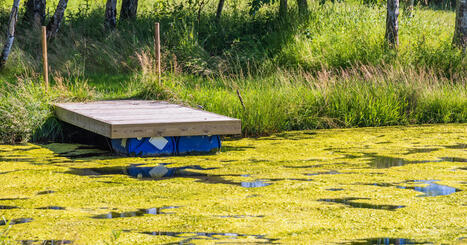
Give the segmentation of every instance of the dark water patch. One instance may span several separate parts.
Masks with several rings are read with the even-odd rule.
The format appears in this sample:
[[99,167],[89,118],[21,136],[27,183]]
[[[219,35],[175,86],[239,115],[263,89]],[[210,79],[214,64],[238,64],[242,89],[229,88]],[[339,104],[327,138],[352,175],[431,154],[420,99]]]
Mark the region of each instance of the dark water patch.
[[406,160],[401,158],[397,158],[384,156],[374,156],[372,160],[371,161],[370,165],[375,168],[389,168],[397,166],[403,166],[410,163]]
[[305,178],[292,178],[287,180],[298,181],[303,181],[308,182],[309,181],[313,181],[313,179]]
[[286,168],[300,169],[309,168],[316,168],[321,167],[327,165],[325,164],[314,164],[316,165],[311,165],[295,166],[283,166]]
[[430,197],[446,195],[461,191],[461,190],[457,189],[453,187],[442,185],[435,183],[439,180],[415,180],[411,181],[407,181],[407,183],[415,183],[413,184],[420,183],[427,184],[427,186],[417,187],[397,186],[397,188],[404,189],[410,189],[424,193],[424,195],[420,195],[419,197]]
[[106,175],[116,175],[120,174],[121,175],[125,174],[125,170],[124,172],[125,167],[102,167],[98,168],[71,168],[67,171],[63,172],[69,174],[73,174],[81,176],[87,176]]
[[59,157],[63,157],[75,160],[76,159],[88,158],[97,157],[112,157],[116,156],[116,155],[110,152],[100,152],[82,153],[78,153],[71,151],[72,152],[67,152],[58,154]]
[[334,170],[329,170],[331,171],[327,171],[312,173],[306,173],[305,175],[311,176],[320,175],[329,175],[342,174],[344,174]]
[[[368,238],[366,239],[359,239],[347,242],[340,243],[338,244],[358,245],[395,245],[414,244],[427,244],[426,242],[417,241],[409,239],[401,238]],[[428,243],[428,244],[432,244],[433,243]]]
[[229,163],[230,162],[235,162],[238,160],[218,160],[221,162]]
[[341,188],[330,188],[325,190],[332,191],[342,191],[345,189]]
[[452,162],[467,162],[467,159],[466,158],[454,157],[441,157],[439,158],[443,161]]
[[413,148],[409,149],[406,153],[403,154],[406,155],[418,153],[427,153],[439,150],[441,148]]
[[444,146],[445,148],[452,149],[465,149],[467,148],[467,144],[461,143],[459,143],[455,145],[448,145]]
[[405,207],[406,206],[398,205],[379,205],[361,202],[355,202],[355,200],[370,200],[370,198],[346,197],[348,198],[325,199],[320,199],[317,201],[328,202],[343,204],[355,208],[376,209],[382,210],[386,210],[393,211],[393,210]]
[[4,209],[2,210],[9,209],[16,209],[20,207],[16,206],[12,206],[4,205],[0,205],[0,210]]
[[253,146],[222,146],[221,149],[222,152],[237,151],[245,151],[249,149],[255,149],[255,147]]
[[66,208],[58,206],[47,206],[45,207],[41,207],[35,209],[44,210],[65,210]]
[[99,219],[108,219],[119,218],[134,217],[138,217],[143,216],[148,214],[152,215],[169,214],[173,214],[168,212],[162,212],[164,211],[162,210],[179,208],[179,206],[163,206],[165,207],[160,207],[145,209],[138,209],[137,211],[127,212],[120,212],[122,213],[116,212],[110,212],[105,214],[93,216],[92,218]]
[[153,232],[141,232],[144,234],[155,236],[168,236],[177,238],[181,238],[182,240],[175,244],[191,244],[191,241],[196,240],[206,240],[213,241],[217,240],[234,239],[242,239],[253,238],[256,240],[255,243],[275,243],[279,239],[268,238],[264,235],[256,235],[233,233],[219,233],[209,232],[211,233],[205,232],[174,232],[157,231]]
[[51,190],[44,190],[46,191],[41,191],[35,194],[39,195],[43,195],[55,193],[55,191]]
[[394,142],[388,141],[383,141],[381,142],[377,142],[374,144],[389,144]]
[[263,187],[271,185],[273,183],[268,183],[261,180],[255,180],[257,181],[249,182],[241,182],[241,186],[247,188],[252,188]]
[[21,156],[19,157],[9,156],[7,157],[0,157],[0,162],[30,162],[35,160],[37,160],[31,157],[25,157]]
[[216,216],[214,217],[225,218],[239,218],[237,219],[246,218],[263,218],[266,216],[262,215],[257,215],[259,216],[251,215],[223,215],[225,216],[218,215],[220,216]]
[[9,221],[7,220],[0,219],[0,226],[9,224],[10,225],[14,225],[19,224],[32,222],[31,221],[34,219],[30,218],[20,218],[16,219],[13,219]]
[[467,167],[461,167],[459,168],[456,169],[463,170],[467,170]]
[[436,196],[447,195],[463,190],[461,190],[453,187],[442,185],[435,183],[439,180],[413,180],[409,181],[402,182],[409,184],[418,184],[420,183],[428,185],[420,187],[416,186],[401,186],[402,183],[354,183],[360,185],[368,185],[382,187],[395,187],[401,189],[409,189],[417,191],[424,193],[424,195],[419,195],[418,197]]
[[18,240],[19,244],[26,245],[56,245],[69,244],[73,244],[73,241],[71,240]]
[[0,198],[0,201],[10,201],[23,200],[27,200],[30,198]]

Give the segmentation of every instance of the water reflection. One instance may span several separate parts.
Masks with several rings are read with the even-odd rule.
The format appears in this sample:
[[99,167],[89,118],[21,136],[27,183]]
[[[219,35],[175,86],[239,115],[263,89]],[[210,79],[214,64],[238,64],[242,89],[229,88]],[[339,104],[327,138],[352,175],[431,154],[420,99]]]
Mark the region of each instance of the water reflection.
[[271,185],[271,183],[267,183],[260,180],[257,180],[253,182],[241,182],[241,186],[246,188],[250,188],[263,187]]
[[460,190],[453,187],[442,185],[433,182],[437,182],[439,180],[415,180],[413,181],[409,181],[406,183],[422,183],[427,184],[427,186],[419,187],[415,187],[397,186],[397,188],[404,189],[410,189],[424,193],[424,195],[420,195],[419,197],[426,197],[431,196],[431,197],[435,196],[448,195],[462,190]]
[[372,245],[395,245],[416,244],[431,244],[433,243],[420,242],[413,240],[402,238],[369,238],[367,239],[361,239],[355,240],[348,242],[341,243],[339,244],[358,245],[367,245],[365,244]]
[[356,208],[374,209],[387,210],[391,211],[396,209],[405,207],[406,206],[398,205],[379,205],[361,202],[355,202],[355,200],[370,200],[370,198],[346,197],[348,198],[325,199],[320,199],[317,201],[330,202],[337,203],[347,205]]
[[0,206],[0,210],[3,209],[16,209],[20,207],[15,206],[1,205]]
[[268,238],[264,235],[256,235],[233,233],[219,233],[209,232],[211,233],[205,232],[172,232],[157,231],[153,232],[141,232],[144,234],[155,236],[167,236],[181,238],[184,240],[179,241],[178,244],[192,244],[191,242],[194,240],[215,240],[236,239],[254,239],[256,243],[274,243],[279,239]]
[[41,207],[35,209],[46,210],[65,210],[66,208],[58,206],[47,206],[45,207]]
[[143,216],[147,214],[155,215],[164,214],[170,214],[172,213],[162,212],[163,210],[170,209],[179,208],[179,206],[163,206],[165,207],[160,207],[145,209],[140,209],[136,211],[130,212],[120,212],[122,213],[116,212],[111,212],[104,214],[94,216],[91,218],[100,219],[108,219],[119,218],[132,217],[136,217]]
[[34,219],[30,218],[19,218],[17,219],[13,219],[9,221],[7,220],[0,219],[0,226],[8,224],[10,225],[14,225],[19,224],[31,222]]
[[41,191],[35,194],[40,195],[44,195],[54,193],[56,192],[52,190],[48,190],[44,191]]
[[337,171],[333,170],[329,170],[331,171],[327,171],[312,173],[310,173],[304,174],[309,176],[322,175],[329,175],[342,174],[344,174]]
[[23,245],[56,245],[69,244],[73,244],[73,241],[69,240],[19,240],[18,242]]

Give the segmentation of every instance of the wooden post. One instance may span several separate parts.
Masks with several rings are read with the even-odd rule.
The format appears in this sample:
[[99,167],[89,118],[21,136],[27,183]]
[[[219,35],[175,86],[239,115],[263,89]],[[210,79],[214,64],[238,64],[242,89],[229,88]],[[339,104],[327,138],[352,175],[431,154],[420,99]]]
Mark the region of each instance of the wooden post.
[[48,67],[47,48],[47,35],[46,26],[42,26],[42,47],[43,61],[44,79],[46,91],[48,91],[49,86],[48,73]]
[[159,85],[161,85],[160,76],[161,78],[161,66],[160,47],[160,26],[158,22],[156,22],[155,25],[155,34],[154,32],[155,37],[154,42],[154,46],[156,62],[156,71],[158,78]]

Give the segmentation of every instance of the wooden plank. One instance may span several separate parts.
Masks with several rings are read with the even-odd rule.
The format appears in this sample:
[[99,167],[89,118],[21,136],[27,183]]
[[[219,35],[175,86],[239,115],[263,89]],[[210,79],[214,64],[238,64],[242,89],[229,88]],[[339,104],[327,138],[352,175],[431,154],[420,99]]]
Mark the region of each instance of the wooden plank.
[[132,124],[112,125],[112,134],[111,138],[120,138],[143,137],[175,136],[184,136],[207,135],[228,135],[239,134],[241,131],[241,124],[240,119],[236,121],[214,122],[197,122],[175,123],[144,124]]
[[173,136],[210,135],[241,134],[241,121],[236,119],[194,108],[178,105],[171,104],[161,101],[139,101],[125,100],[123,101],[105,101],[82,103],[62,103],[56,104],[56,112],[59,119],[74,125],[110,138],[131,138],[140,137]]
[[57,117],[61,120],[76,126],[107,137],[111,138],[111,125],[105,122],[100,121],[87,117],[83,115],[71,112],[56,106],[55,110]]

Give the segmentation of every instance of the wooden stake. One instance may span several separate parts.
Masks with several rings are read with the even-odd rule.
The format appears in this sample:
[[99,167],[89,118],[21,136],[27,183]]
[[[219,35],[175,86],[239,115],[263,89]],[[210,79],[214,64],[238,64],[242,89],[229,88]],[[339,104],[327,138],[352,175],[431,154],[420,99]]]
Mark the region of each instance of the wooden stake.
[[160,47],[160,26],[158,22],[156,22],[155,25],[155,34],[154,32],[155,37],[154,42],[154,46],[156,62],[156,71],[158,78],[159,85],[161,85],[161,79],[160,81],[161,73],[161,66]]
[[49,86],[48,73],[48,67],[47,48],[47,37],[46,26],[42,26],[42,47],[43,61],[44,79],[46,91],[48,91]]

